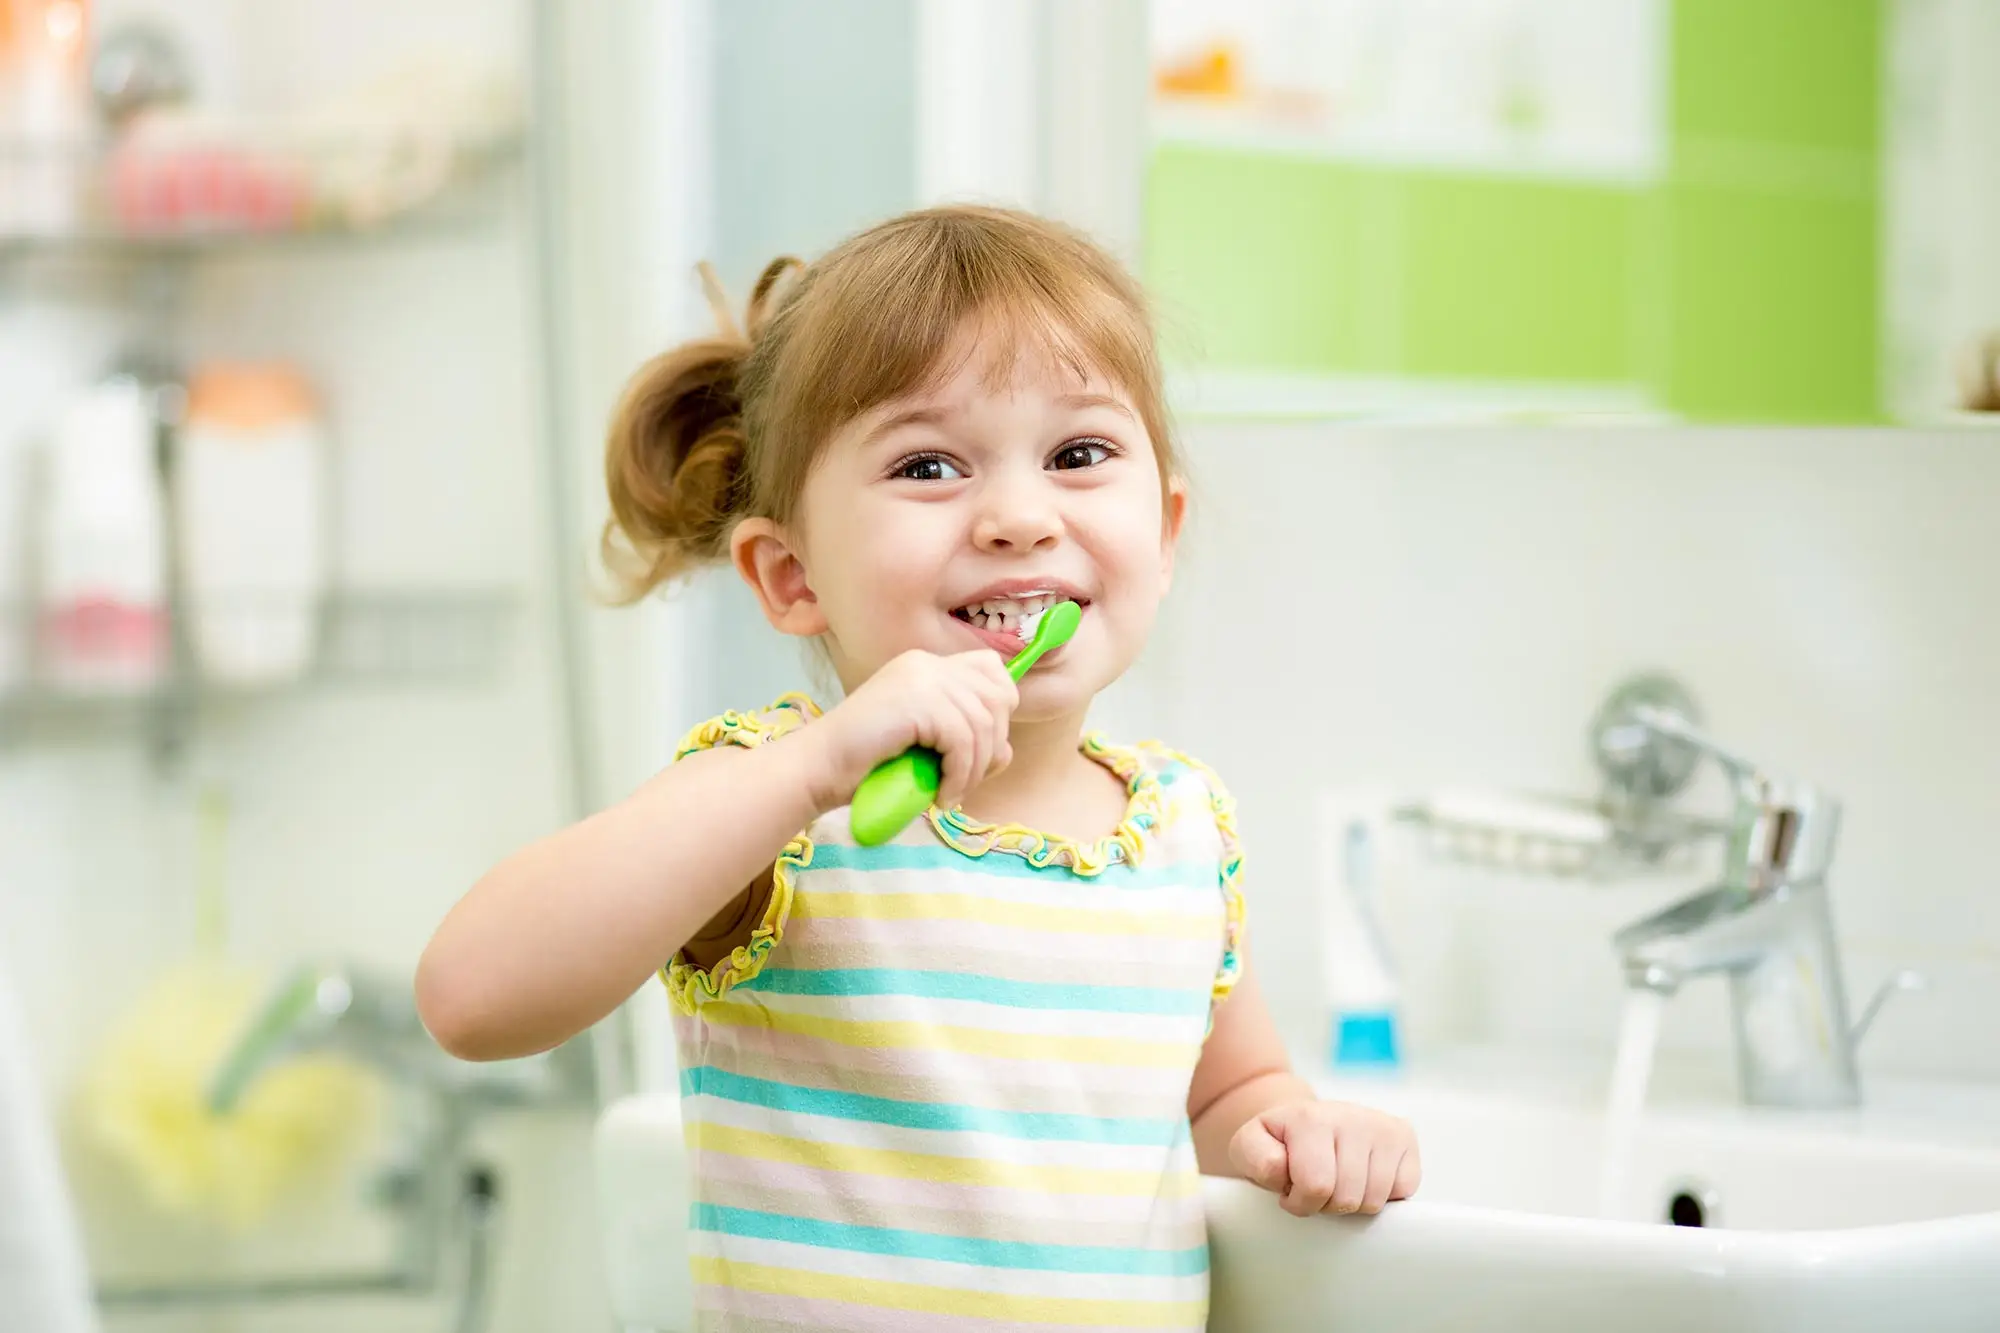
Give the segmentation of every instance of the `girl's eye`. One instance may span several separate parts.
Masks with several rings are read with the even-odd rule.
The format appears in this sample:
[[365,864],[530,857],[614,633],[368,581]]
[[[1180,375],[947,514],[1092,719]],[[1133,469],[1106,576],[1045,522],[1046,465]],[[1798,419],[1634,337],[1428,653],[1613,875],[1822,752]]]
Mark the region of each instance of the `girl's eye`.
[[1111,442],[1095,437],[1071,441],[1065,444],[1050,458],[1050,470],[1076,470],[1096,466],[1108,460],[1116,451]]
[[896,465],[894,475],[899,478],[927,482],[945,481],[962,478],[965,474],[947,458],[934,454],[923,454],[905,459]]

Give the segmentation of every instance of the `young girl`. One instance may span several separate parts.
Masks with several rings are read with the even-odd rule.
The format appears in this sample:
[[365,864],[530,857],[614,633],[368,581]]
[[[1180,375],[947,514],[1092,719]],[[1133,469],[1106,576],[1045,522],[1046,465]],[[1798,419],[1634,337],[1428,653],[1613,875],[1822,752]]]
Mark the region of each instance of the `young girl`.
[[[1205,1324],[1208,1264],[1197,1172],[1247,1176],[1296,1214],[1374,1212],[1418,1185],[1418,1150],[1406,1123],[1363,1107],[1318,1101],[1290,1067],[1244,953],[1240,855],[1232,799],[1205,767],[1158,744],[1121,745],[1081,730],[1091,700],[1135,661],[1169,584],[1186,502],[1143,296],[1115,262],[1077,234],[1021,212],[941,207],[863,231],[811,265],[775,262],[756,285],[740,332],[717,301],[721,335],[667,352],[635,376],[609,436],[610,554],[623,559],[635,597],[705,561],[728,559],[779,631],[817,642],[845,695],[827,710],[799,694],[695,727],[672,766],[619,805],[528,847],[494,869],[450,914],[425,953],[416,983],[424,1020],[446,1049],[469,1060],[518,1056],[550,1047],[600,1020],[657,970],[673,999],[693,1189],[690,1244],[702,1328],[1199,1327]],[[945,756],[939,802],[886,846],[856,846],[845,806],[873,765],[918,743]],[[1022,646],[1021,618],[1062,599],[1082,606],[1081,627],[1015,686],[1003,666]]]

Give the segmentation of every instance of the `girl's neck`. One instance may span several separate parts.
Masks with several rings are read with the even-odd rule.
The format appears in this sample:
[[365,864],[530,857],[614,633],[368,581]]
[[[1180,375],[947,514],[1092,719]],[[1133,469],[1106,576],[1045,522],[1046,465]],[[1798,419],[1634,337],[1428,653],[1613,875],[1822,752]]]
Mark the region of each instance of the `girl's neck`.
[[1081,754],[1080,743],[1085,715],[1079,714],[1036,722],[1014,721],[1009,735],[1013,755],[1008,767],[971,790],[963,805],[968,815],[985,823],[1021,823],[1035,829],[1080,839],[1093,839],[1109,835],[1123,817],[1125,797],[1122,785],[1110,771]]

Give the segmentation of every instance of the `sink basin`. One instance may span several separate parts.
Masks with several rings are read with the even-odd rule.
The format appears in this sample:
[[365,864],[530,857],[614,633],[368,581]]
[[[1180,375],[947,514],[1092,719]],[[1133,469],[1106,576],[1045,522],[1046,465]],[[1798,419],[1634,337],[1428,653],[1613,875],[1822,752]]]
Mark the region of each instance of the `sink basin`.
[[[1707,1333],[1841,1333],[1908,1328],[1963,1333],[2000,1327],[2000,1094],[1975,1089],[1870,1086],[1867,1110],[1826,1115],[1743,1110],[1711,1096],[1656,1106],[1640,1121],[1616,1220],[1598,1219],[1599,1146],[1604,1132],[1595,1083],[1482,1068],[1396,1082],[1321,1083],[1320,1094],[1378,1104],[1413,1119],[1424,1153],[1425,1179],[1418,1198],[1370,1219],[1293,1219],[1240,1182],[1207,1181],[1213,1270],[1213,1330],[1337,1329],[1344,1333],[1417,1333],[1491,1326],[1654,1333],[1697,1328]],[[1680,1216],[1703,1227],[1660,1225],[1678,1200]]]
[[[1235,1181],[1206,1181],[1214,1275],[1211,1327],[1218,1331],[1339,1329],[1341,1333],[1413,1333],[1495,1327],[1659,1333],[1698,1327],[1706,1333],[1838,1333],[1907,1328],[1936,1333],[1986,1333],[2000,1321],[2000,1090],[1870,1086],[1868,1109],[1832,1115],[1750,1111],[1728,1105],[1725,1091],[1675,1098],[1670,1091],[1639,1125],[1616,1221],[1597,1218],[1602,1072],[1531,1069],[1516,1059],[1445,1063],[1399,1083],[1323,1083],[1321,1093],[1389,1107],[1417,1123],[1426,1168],[1421,1196],[1371,1219],[1291,1218],[1268,1195]],[[670,1094],[626,1100],[604,1113],[597,1148],[601,1218],[615,1310],[628,1326],[665,1330],[689,1328],[684,1165],[677,1098]],[[1701,1228],[1658,1224],[1674,1204]]]

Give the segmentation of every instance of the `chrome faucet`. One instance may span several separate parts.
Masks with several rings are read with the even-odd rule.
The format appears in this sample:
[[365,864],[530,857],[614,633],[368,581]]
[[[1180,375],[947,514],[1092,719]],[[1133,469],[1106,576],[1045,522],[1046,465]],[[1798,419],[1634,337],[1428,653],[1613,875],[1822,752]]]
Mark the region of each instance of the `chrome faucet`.
[[298,968],[270,993],[213,1073],[207,1090],[210,1109],[219,1115],[232,1112],[249,1086],[269,1067],[305,1052],[335,1049],[361,1057],[420,1083],[434,1077],[427,1043],[409,987],[344,967],[308,965]]
[[1717,972],[1728,978],[1741,1093],[1749,1104],[1801,1108],[1850,1108],[1861,1100],[1855,1050],[1884,1003],[1895,991],[1921,986],[1918,974],[1900,971],[1878,990],[1858,1022],[1851,1023],[1826,882],[1840,820],[1840,803],[1815,786],[1779,779],[1702,733],[1680,711],[1634,698],[1621,716],[1604,720],[1596,737],[1600,753],[1632,760],[1662,747],[1714,760],[1728,777],[1734,796],[1734,811],[1725,823],[1698,827],[1725,836],[1723,875],[1714,885],[1618,931],[1613,938],[1629,985],[1671,995],[1688,979]]
[[211,1075],[207,1088],[208,1107],[218,1115],[232,1112],[250,1085],[270,1067],[307,1052],[335,1052],[370,1063],[409,1085],[435,1095],[460,1115],[495,1106],[571,1104],[589,1101],[588,1053],[574,1042],[537,1057],[475,1067],[450,1058],[438,1049],[418,1017],[412,986],[407,978],[350,966],[309,964],[298,967],[270,992]]

